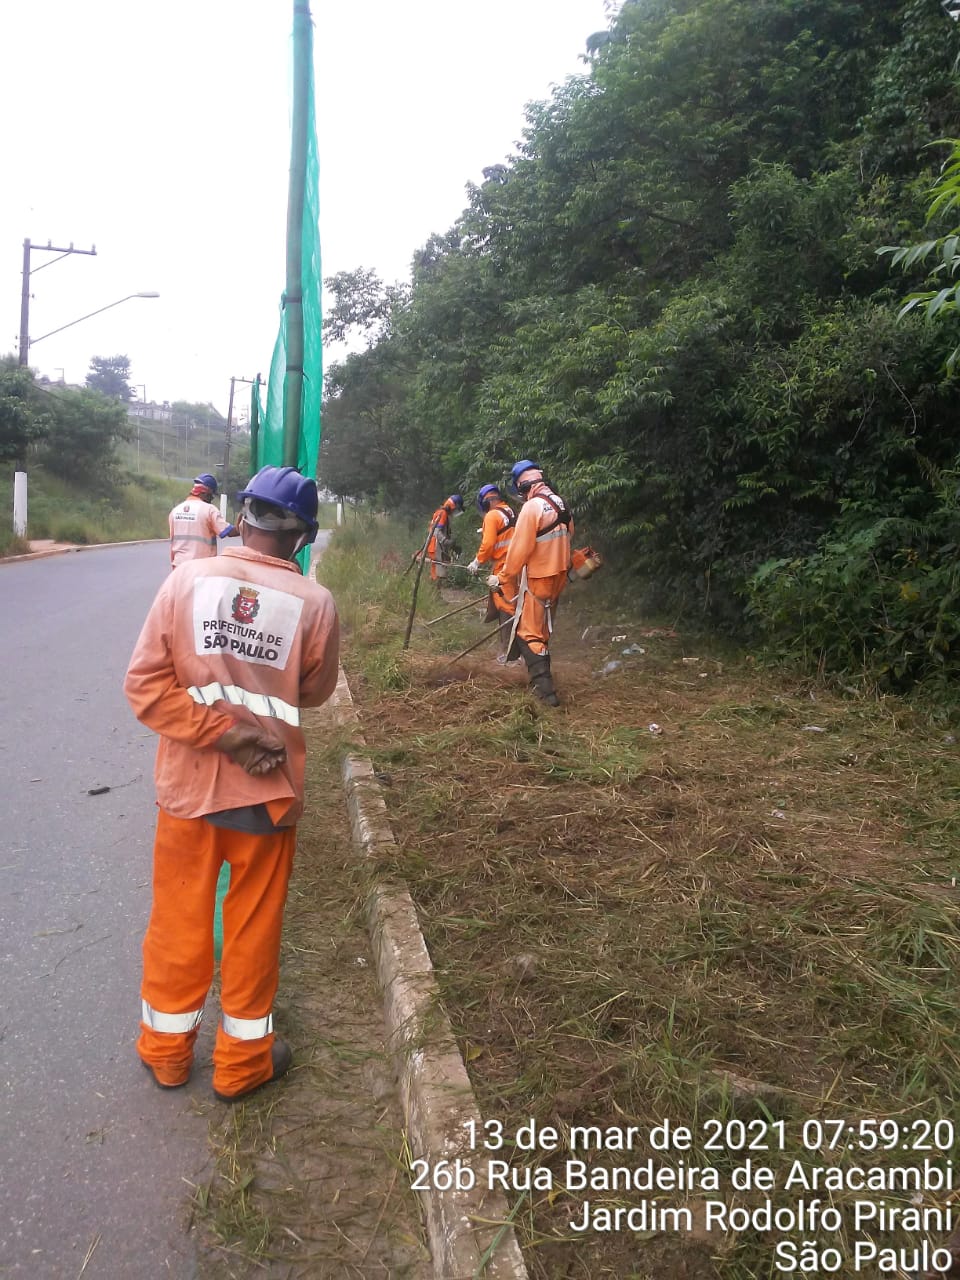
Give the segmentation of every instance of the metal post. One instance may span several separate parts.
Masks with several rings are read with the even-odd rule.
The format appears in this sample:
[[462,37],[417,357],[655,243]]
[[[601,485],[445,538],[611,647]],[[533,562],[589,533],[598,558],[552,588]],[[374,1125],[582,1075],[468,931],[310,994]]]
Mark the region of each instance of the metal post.
[[21,302],[19,348],[19,366],[27,366],[29,357],[29,319],[31,242],[28,237],[23,243],[22,287]]
[[225,480],[229,468],[232,422],[236,377],[231,377],[225,437],[224,458],[223,464],[224,478]]
[[[142,412],[137,412],[137,464],[138,474],[141,474],[141,442]],[[143,411],[145,410],[146,400],[146,389],[144,384],[133,384],[135,389],[140,389],[142,393],[140,404]]]
[[[90,251],[75,249],[72,243],[68,248],[56,247],[50,242],[45,246],[32,244],[30,239],[26,238],[23,243],[23,268],[18,362],[20,366],[28,366],[30,349],[29,325],[30,277],[35,272],[31,270],[31,253],[34,249],[58,254],[58,258],[53,259],[42,265],[49,266],[63,257],[73,254],[81,254],[89,256],[96,256],[96,250],[94,245]],[[36,271],[44,269],[40,266]]]
[[18,537],[25,537],[26,533],[28,516],[28,495],[27,474],[23,471],[16,471],[14,477],[14,497],[13,528],[14,534]]
[[258,462],[259,436],[259,395],[261,376],[258,372],[253,383],[251,398],[250,443],[250,465],[251,475],[259,471]]
[[309,93],[312,55],[312,28],[309,4],[304,0],[294,0],[292,121],[291,134],[291,154],[286,237],[287,259],[284,301],[286,333],[286,366],[283,397],[283,464],[294,467],[298,466],[302,403],[304,347],[302,264],[303,219],[306,183]]

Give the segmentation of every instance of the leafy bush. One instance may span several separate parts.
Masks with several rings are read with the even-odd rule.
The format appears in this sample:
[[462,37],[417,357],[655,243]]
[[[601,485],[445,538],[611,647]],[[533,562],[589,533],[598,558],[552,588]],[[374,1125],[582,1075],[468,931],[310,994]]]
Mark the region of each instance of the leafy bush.
[[903,689],[916,682],[960,675],[960,509],[956,472],[939,479],[936,507],[921,520],[884,516],[863,524],[863,513],[852,508],[810,556],[769,561],[757,570],[749,582],[750,612],[768,637],[787,653],[830,670],[862,673],[885,688]]

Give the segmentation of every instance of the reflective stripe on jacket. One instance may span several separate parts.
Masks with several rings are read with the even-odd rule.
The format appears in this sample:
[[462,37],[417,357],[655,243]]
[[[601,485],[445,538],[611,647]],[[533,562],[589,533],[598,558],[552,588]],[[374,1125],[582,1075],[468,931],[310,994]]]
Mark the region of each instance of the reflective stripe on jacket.
[[[161,807],[176,818],[191,818],[247,805],[266,804],[274,824],[292,825],[302,809],[306,742],[299,726],[299,708],[323,704],[333,691],[338,677],[338,623],[334,602],[326,589],[302,577],[296,564],[237,547],[214,559],[186,562],[164,582],[147,616],[128,668],[124,690],[137,718],[160,735],[156,765],[157,798]],[[252,776],[212,746],[237,720],[258,722],[284,741],[288,755],[284,764],[264,775]]]
[[493,506],[484,514],[480,547],[476,557],[479,564],[484,565],[490,563],[492,572],[498,573],[501,569],[513,536],[516,519],[513,509],[504,502],[499,502]]
[[523,568],[527,568],[528,578],[544,578],[567,572],[571,564],[571,539],[575,530],[572,517],[568,524],[559,521],[557,508],[545,495],[562,507],[562,501],[541,483],[536,484],[519,512],[516,527],[508,549],[503,572],[510,578],[518,579]]
[[217,541],[219,534],[230,526],[215,506],[199,498],[190,497],[170,511],[168,518],[170,537],[171,563],[175,565],[187,560],[217,556]]

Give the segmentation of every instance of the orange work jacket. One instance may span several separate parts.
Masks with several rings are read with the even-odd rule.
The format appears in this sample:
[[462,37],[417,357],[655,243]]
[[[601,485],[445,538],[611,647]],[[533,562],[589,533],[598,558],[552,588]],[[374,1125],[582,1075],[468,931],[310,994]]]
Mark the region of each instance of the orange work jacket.
[[504,562],[510,542],[513,536],[516,517],[514,509],[501,500],[484,513],[482,528],[481,542],[476,558],[480,565],[490,564],[491,572],[499,574]]
[[451,528],[452,506],[447,499],[441,507],[436,510],[431,518],[430,525],[431,534],[428,546],[428,555],[439,557],[437,553],[443,549],[450,538]]
[[219,534],[230,526],[215,506],[198,497],[188,497],[185,501],[171,510],[168,517],[171,563],[175,566],[187,560],[199,558],[209,558],[217,555],[217,542]]
[[[191,818],[231,808],[264,803],[275,825],[294,825],[303,807],[305,743],[300,723],[300,707],[321,705],[335,689],[339,666],[338,618],[333,600],[326,588],[302,577],[297,564],[242,548],[226,549],[219,558],[186,562],[163,583],[144,623],[127,671],[123,690],[137,718],[160,736],[155,772],[158,805],[175,817]],[[212,746],[237,720],[258,723],[283,739],[288,755],[283,765],[261,776],[252,776]]]
[[545,578],[567,573],[571,565],[571,541],[574,530],[572,517],[568,524],[558,521],[558,511],[545,495],[562,507],[562,500],[541,482],[535,485],[518,514],[517,522],[505,559],[504,574],[514,580],[519,579],[522,569],[526,566],[528,579]]

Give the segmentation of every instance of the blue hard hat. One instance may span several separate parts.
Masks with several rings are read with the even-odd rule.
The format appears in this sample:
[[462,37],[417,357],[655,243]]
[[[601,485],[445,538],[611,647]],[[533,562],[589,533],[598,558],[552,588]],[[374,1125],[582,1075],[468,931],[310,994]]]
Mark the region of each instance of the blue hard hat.
[[464,504],[462,496],[459,494],[453,494],[448,500],[452,502],[457,511],[462,512],[464,508]]
[[196,477],[193,483],[201,485],[210,490],[213,495],[218,494],[218,483],[216,478],[210,473],[202,473]]
[[494,484],[488,484],[481,487],[478,492],[477,499],[477,509],[482,516],[486,511],[486,499],[491,493],[495,493],[501,497],[501,491],[499,486]]
[[318,493],[315,481],[302,475],[296,468],[264,466],[250,480],[246,488],[237,494],[237,502],[241,503],[248,499],[256,499],[291,513],[308,526],[310,534],[308,542],[314,541],[318,528],[317,514],[319,504]]
[[519,477],[526,471],[534,470],[541,471],[540,464],[535,461],[527,459],[518,462],[511,468],[511,475],[510,490],[515,494],[520,494],[521,490],[518,486]]

